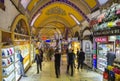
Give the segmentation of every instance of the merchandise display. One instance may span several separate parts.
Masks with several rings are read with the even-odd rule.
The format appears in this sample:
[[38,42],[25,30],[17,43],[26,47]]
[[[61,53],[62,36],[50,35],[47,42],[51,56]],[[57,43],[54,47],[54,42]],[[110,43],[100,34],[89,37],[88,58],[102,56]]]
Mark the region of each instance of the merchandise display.
[[97,54],[97,60],[98,64],[97,62],[97,68],[101,70],[101,71],[105,71],[104,70],[107,66],[107,60],[106,56],[108,51],[111,49],[113,49],[113,44],[105,43],[100,43],[99,45],[98,43],[97,51],[98,49]]
[[[116,51],[115,49],[116,55],[115,62],[116,62],[120,63],[120,40],[116,40],[115,42],[116,46],[115,44],[116,48]],[[118,35],[117,38],[119,38]]]
[[120,52],[119,47],[119,39],[120,27],[119,29],[120,23],[120,15],[119,11],[120,9],[120,5],[118,4],[114,4],[110,7],[108,8],[110,9],[103,10],[101,14],[91,21],[90,26],[91,27],[93,31],[94,41],[95,42],[97,47],[96,50],[93,51],[96,51],[97,55],[97,68],[103,72],[106,67],[107,69],[107,60],[106,55],[109,50],[112,49],[112,51],[116,53],[116,59],[114,61],[116,62],[113,64],[118,65],[119,65],[120,60],[118,59],[120,59],[119,55],[120,57],[119,52]]
[[6,47],[8,48],[3,48],[1,49],[2,53],[2,69],[3,81],[13,81],[15,78],[15,56],[14,58],[15,54],[14,49],[13,47]]
[[[16,79],[17,81],[20,77],[20,68],[18,64],[18,57],[17,59],[18,50],[21,50],[21,53],[24,59],[26,59],[29,55],[29,44],[25,44],[27,45],[21,45],[15,46],[15,69],[16,67],[15,71],[16,75]],[[26,68],[29,64],[29,59],[27,59],[24,63],[24,68]]]

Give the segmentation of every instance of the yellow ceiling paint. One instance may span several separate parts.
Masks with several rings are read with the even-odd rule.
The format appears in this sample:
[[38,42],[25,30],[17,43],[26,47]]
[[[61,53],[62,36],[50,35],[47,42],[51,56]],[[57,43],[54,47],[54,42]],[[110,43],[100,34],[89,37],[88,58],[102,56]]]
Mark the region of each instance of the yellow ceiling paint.
[[85,0],[85,1],[88,5],[89,6],[91,7],[89,8],[94,8],[95,7],[97,3],[96,0]]
[[[51,17],[56,17],[56,21],[57,19],[56,15],[57,16],[60,17],[68,21],[71,26],[73,26],[77,23],[70,17],[70,14],[73,14],[76,18],[78,21],[84,20],[83,19],[82,15],[70,6],[66,5],[67,4],[56,2],[58,3],[54,3],[46,7],[41,10],[41,14],[36,20],[34,24],[35,27],[38,27],[41,23],[42,25],[42,22]],[[64,12],[66,14],[62,14],[61,12]],[[57,13],[59,12],[60,12],[61,13]],[[52,10],[53,8],[53,12]]]
[[27,7],[29,11],[31,11],[39,0],[31,0],[31,1],[28,6],[29,7]]

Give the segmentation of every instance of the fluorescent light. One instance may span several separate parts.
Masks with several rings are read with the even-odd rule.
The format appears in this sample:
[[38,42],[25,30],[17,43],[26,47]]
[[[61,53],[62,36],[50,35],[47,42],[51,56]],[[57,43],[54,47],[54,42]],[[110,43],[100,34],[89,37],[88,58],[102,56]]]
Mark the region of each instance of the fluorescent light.
[[31,23],[31,26],[33,26],[33,25],[36,20],[41,14],[42,13],[38,13],[33,19]]
[[70,14],[70,16],[79,26],[80,23],[75,17],[74,15]]

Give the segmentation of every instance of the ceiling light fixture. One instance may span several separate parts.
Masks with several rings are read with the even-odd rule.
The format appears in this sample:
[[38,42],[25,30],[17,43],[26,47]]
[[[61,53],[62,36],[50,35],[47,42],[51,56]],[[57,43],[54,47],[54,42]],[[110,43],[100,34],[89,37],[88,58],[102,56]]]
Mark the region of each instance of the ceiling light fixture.
[[42,13],[38,13],[33,19],[30,25],[30,26],[34,26],[33,25],[36,20],[41,14]]
[[70,16],[79,26],[80,24],[80,22],[76,19],[74,15],[70,14]]

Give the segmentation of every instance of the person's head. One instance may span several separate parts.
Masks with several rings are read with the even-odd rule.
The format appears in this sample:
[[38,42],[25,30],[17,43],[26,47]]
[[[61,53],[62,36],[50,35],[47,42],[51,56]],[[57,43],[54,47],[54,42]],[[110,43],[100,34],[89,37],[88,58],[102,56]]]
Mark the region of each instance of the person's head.
[[80,51],[83,51],[81,47]]
[[71,51],[74,52],[74,50]]
[[21,50],[19,48],[18,53],[20,53],[21,55]]
[[109,50],[112,51],[112,49]]

